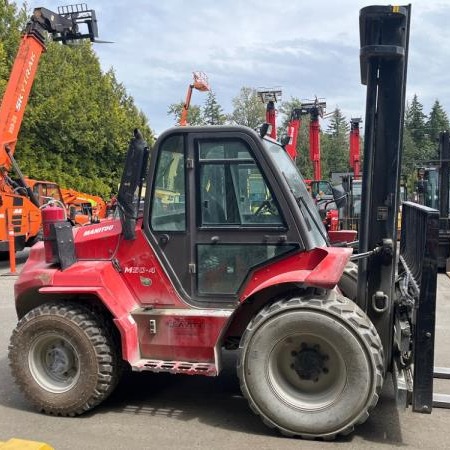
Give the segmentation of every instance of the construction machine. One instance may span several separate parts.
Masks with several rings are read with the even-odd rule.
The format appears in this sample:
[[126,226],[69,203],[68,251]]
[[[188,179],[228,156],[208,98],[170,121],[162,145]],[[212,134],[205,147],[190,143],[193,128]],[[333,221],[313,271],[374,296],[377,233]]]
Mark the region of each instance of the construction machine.
[[313,165],[313,180],[307,180],[310,187],[311,193],[318,207],[327,230],[330,231],[339,231],[339,208],[337,204],[334,200],[336,196],[335,189],[328,180],[322,180],[321,173],[320,129],[319,118],[324,116],[326,105],[325,101],[320,101],[316,98],[313,102],[302,102],[302,108],[303,114],[308,114],[310,118],[309,129],[309,137],[310,159]]
[[[27,24],[22,36],[19,47],[0,107],[0,252],[6,252],[10,247],[12,238],[15,249],[19,250],[28,245],[32,245],[39,235],[41,228],[40,200],[27,183],[14,157],[15,149],[20,128],[41,55],[45,50],[45,33],[51,34],[54,41],[59,41],[66,44],[75,40],[86,39],[93,41],[98,34],[95,12],[89,9],[84,4],[59,8],[58,14],[45,8],[36,8]],[[87,32],[80,31],[80,25],[86,25]]]
[[352,171],[354,179],[360,179],[360,129],[359,125],[363,120],[360,118],[351,118],[350,122],[349,153],[349,166]]
[[340,178],[344,190],[348,195],[348,200],[342,213],[340,218],[340,222],[343,228],[357,230],[361,208],[362,183],[361,176],[360,131],[360,125],[362,118],[350,118],[349,153],[349,171],[342,173],[333,173],[332,178]]
[[[117,200],[120,218],[78,228],[69,227],[56,207],[43,209],[45,240],[34,247],[15,285],[15,304],[19,321],[10,339],[9,358],[14,378],[30,402],[45,413],[64,416],[80,415],[101,403],[116,388],[124,362],[135,371],[214,376],[222,371],[222,349],[238,349],[237,371],[243,394],[264,423],[287,436],[329,439],[351,432],[374,409],[387,374],[392,372],[399,401],[419,412],[431,412],[436,282],[436,264],[433,244],[437,211],[410,203],[403,210],[411,235],[404,231],[399,258],[394,240],[398,206],[398,190],[409,30],[410,7],[372,6],[360,10],[362,82],[367,85],[367,108],[360,254],[352,256],[352,248],[329,246],[327,234],[305,183],[292,160],[279,143],[248,128],[236,126],[176,127],[160,134],[151,152],[137,129],[129,147]],[[169,209],[163,207],[158,191],[177,191]],[[146,188],[144,211],[140,207],[140,193],[145,180]],[[353,257],[360,261],[359,268],[348,261]],[[253,207],[254,193],[259,207]]]
[[[318,122],[319,116],[323,116],[324,109],[326,106],[326,102],[319,102],[317,99],[313,102],[302,103],[302,107],[292,109],[288,125],[286,135],[282,138],[281,143],[290,157],[295,163],[297,156],[297,147],[298,135],[301,125],[301,119],[303,115],[311,115],[309,130],[310,158],[313,164],[314,172],[314,180],[305,179],[305,181],[312,196],[315,201],[327,230],[334,232],[339,230],[339,212],[338,208],[343,206],[346,202],[344,200],[344,193],[340,187],[336,187],[326,180],[316,179],[315,177],[320,175],[320,126]],[[342,200],[337,202],[336,199]]]
[[210,90],[210,88],[207,75],[203,72],[197,71],[193,73],[193,83],[189,84],[184,105],[183,106],[179,123],[180,126],[184,126],[188,125],[187,119],[191,101],[192,93],[194,89],[202,92],[206,92]]
[[257,91],[257,95],[261,98],[262,103],[266,105],[266,121],[265,123],[269,125],[269,129],[267,134],[273,139],[277,140],[277,135],[276,118],[277,112],[275,104],[281,99],[282,94],[282,90],[278,88],[259,88]]
[[291,112],[290,118],[288,124],[286,135],[286,139],[283,143],[286,151],[293,161],[295,162],[297,157],[297,144],[299,131],[301,127],[301,119],[303,112],[300,108],[294,108]]
[[449,131],[444,131],[439,133],[439,145],[438,149],[439,161],[430,161],[429,164],[422,165],[417,171],[417,180],[414,188],[414,201],[429,207],[439,210],[439,236],[438,259],[438,268],[450,273],[450,217],[449,213],[450,207],[449,191],[450,187],[450,135]]
[[92,221],[96,222],[107,217],[107,203],[99,196],[88,194],[71,189],[67,189],[61,188],[62,200],[68,211],[69,218],[76,224],[83,225]]

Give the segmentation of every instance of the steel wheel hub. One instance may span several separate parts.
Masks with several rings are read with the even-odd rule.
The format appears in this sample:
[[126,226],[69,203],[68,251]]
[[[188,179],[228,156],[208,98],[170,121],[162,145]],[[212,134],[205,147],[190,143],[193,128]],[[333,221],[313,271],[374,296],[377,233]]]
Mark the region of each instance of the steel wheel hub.
[[46,335],[36,338],[30,349],[28,360],[31,373],[34,378],[39,385],[46,390],[55,393],[61,393],[70,390],[76,383],[80,374],[80,370],[79,355],[71,343],[59,335]]
[[328,355],[320,353],[320,345],[315,345],[312,347],[308,347],[307,343],[303,343],[302,342],[300,352],[292,351],[291,355],[293,356],[294,361],[291,366],[302,380],[313,380],[314,382],[318,382],[320,376],[329,372],[328,368],[325,366],[325,362],[329,359]]
[[300,333],[288,336],[281,340],[273,347],[268,361],[267,374],[268,380],[274,392],[281,401],[297,409],[308,410],[314,410],[321,409],[337,401],[347,382],[347,367],[342,357],[334,344],[320,336],[312,334],[304,334]]

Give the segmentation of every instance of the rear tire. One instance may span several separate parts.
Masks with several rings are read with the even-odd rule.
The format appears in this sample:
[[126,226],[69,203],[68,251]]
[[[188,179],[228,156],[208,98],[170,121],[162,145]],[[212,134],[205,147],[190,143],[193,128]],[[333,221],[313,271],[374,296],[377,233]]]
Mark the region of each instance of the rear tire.
[[56,303],[39,306],[32,310],[20,320],[12,335],[9,350],[9,357],[12,373],[18,385],[30,402],[44,413],[65,416],[79,415],[95,407],[107,397],[118,383],[120,371],[119,356],[113,339],[106,327],[102,326],[102,320],[86,308],[76,304]]
[[338,284],[338,286],[343,295],[356,303],[357,303],[357,293],[358,271],[358,265],[352,262],[348,262],[345,268],[341,278]]
[[265,424],[280,431],[283,435],[310,438],[334,439],[338,434],[349,434],[355,426],[367,420],[369,410],[376,405],[383,381],[384,370],[382,344],[374,326],[358,306],[348,299],[332,292],[325,296],[312,296],[279,301],[263,309],[250,323],[241,340],[238,370],[242,391],[254,412],[260,415]]

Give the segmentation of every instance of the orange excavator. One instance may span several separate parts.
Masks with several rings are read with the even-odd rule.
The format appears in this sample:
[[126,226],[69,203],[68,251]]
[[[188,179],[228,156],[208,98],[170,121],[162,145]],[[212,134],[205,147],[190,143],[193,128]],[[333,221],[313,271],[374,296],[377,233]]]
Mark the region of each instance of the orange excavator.
[[[8,252],[14,253],[11,248],[18,250],[31,245],[39,238],[41,227],[41,218],[40,209],[42,201],[24,177],[14,157],[15,148],[24,113],[35,77],[40,57],[46,49],[45,38],[47,32],[56,41],[66,44],[75,40],[86,39],[94,41],[98,34],[95,12],[87,9],[86,4],[60,7],[57,14],[45,8],[35,8],[25,28],[0,107],[0,253]],[[37,182],[49,186],[56,184],[48,182]],[[80,32],[80,24],[83,29],[88,28],[84,32]]]
[[193,90],[195,89],[202,92],[210,91],[210,88],[206,74],[203,72],[197,71],[193,73],[193,82],[188,87],[186,98],[183,107],[179,124],[181,126],[185,126],[188,124],[187,119],[189,109]]
[[84,193],[71,189],[67,189],[61,188],[62,197],[63,203],[67,206],[69,217],[75,224],[84,224],[90,222],[96,222],[107,217],[107,204],[101,197]]

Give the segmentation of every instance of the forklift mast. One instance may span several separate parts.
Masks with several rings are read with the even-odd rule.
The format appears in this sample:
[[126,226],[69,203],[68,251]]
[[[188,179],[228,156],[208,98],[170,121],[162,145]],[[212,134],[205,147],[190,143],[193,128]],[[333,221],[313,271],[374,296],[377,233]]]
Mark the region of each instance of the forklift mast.
[[350,123],[351,127],[350,132],[350,137],[349,160],[349,165],[353,171],[353,175],[354,179],[359,179],[361,175],[360,172],[360,130],[359,125],[363,120],[360,118],[351,118]]
[[377,328],[382,339],[385,352],[386,361],[391,361],[392,341],[392,322],[397,250],[397,219],[399,207],[399,199],[402,137],[408,52],[410,9],[410,5],[394,7],[388,6],[371,6],[362,9],[360,13],[360,36],[361,40],[360,61],[362,83],[367,86],[364,153],[364,173],[362,185],[361,214],[359,228],[359,250],[362,254],[382,245],[382,250],[378,256],[359,261],[358,298],[360,305],[367,313]]
[[313,180],[321,180],[321,161],[320,138],[320,130],[319,117],[323,117],[326,106],[326,102],[320,101],[316,98],[314,102],[302,103],[302,108],[306,113],[310,115],[309,136],[310,155],[310,159],[313,165]]
[[261,100],[266,106],[266,123],[270,125],[270,131],[267,135],[276,140],[277,138],[276,116],[277,112],[275,105],[279,99],[281,100],[282,93],[281,89],[272,89],[262,88],[258,89],[257,93]]
[[291,112],[291,114],[287,129],[287,136],[289,140],[285,146],[285,150],[295,162],[297,157],[297,148],[298,136],[301,125],[301,116],[307,114],[305,110],[301,108],[294,108]]

